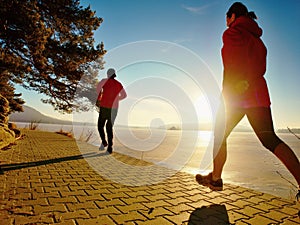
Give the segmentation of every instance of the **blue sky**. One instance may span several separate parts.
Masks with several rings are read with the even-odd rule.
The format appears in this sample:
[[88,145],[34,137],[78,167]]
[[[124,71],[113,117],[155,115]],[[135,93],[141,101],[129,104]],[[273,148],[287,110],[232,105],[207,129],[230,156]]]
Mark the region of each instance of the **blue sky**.
[[[112,59],[110,52],[126,51],[122,46],[133,46],[132,43],[154,40],[160,42],[174,44],[184,52],[190,51],[199,57],[209,69],[217,84],[221,87],[222,77],[222,63],[220,53],[222,45],[222,34],[226,28],[225,21],[225,13],[234,1],[216,0],[159,0],[131,0],[127,1],[115,0],[85,0],[80,3],[85,6],[90,5],[92,9],[96,11],[97,16],[102,17],[104,21],[100,28],[95,32],[96,43],[103,41],[108,54],[105,58],[106,64],[106,69],[116,63],[116,59]],[[249,11],[254,11],[258,17],[258,23],[263,29],[263,40],[268,49],[268,61],[266,77],[270,91],[274,121],[276,128],[295,127],[300,127],[299,113],[300,109],[300,94],[299,87],[300,81],[299,70],[300,46],[299,42],[300,38],[299,24],[300,20],[300,0],[284,0],[244,0],[243,3],[248,7]],[[132,68],[124,65],[118,74],[118,79],[123,82],[124,86],[130,90],[138,79],[150,77],[148,73],[132,73]],[[24,97],[28,105],[36,108],[45,114],[66,119],[70,116],[62,116],[54,112],[50,106],[46,106],[39,102],[39,96],[35,93],[25,92]],[[196,94],[197,90],[189,91],[194,88],[187,83],[178,86],[183,91],[193,103],[197,111],[201,103],[200,96],[206,95],[205,90],[199,90],[199,95]],[[167,122],[172,122],[171,115],[176,114],[173,119],[180,117],[182,112],[169,104],[165,110]],[[184,53],[179,55],[172,55],[174,65],[177,58],[183,62],[184,67],[188,67],[189,58],[183,58]],[[147,54],[136,48],[133,52],[130,48],[123,56],[130,58],[132,54]],[[143,112],[138,108],[132,110],[132,106],[125,106],[129,103],[123,103],[125,107],[131,107],[131,113],[139,115]],[[151,67],[157,79],[160,70],[166,70],[162,67]],[[169,74],[162,77],[173,82],[182,82]],[[148,98],[139,106],[145,108],[147,102],[155,99]],[[161,107],[169,101],[158,102],[156,98],[157,107]],[[156,108],[154,103],[148,113],[153,113]],[[130,115],[136,118],[134,123],[138,125],[139,117]],[[135,97],[130,92],[128,102]],[[105,70],[98,76],[105,77]],[[210,111],[203,106],[202,112]],[[144,115],[140,120],[147,118],[146,111]],[[174,76],[181,77],[180,72]],[[141,67],[140,63],[137,68]]]

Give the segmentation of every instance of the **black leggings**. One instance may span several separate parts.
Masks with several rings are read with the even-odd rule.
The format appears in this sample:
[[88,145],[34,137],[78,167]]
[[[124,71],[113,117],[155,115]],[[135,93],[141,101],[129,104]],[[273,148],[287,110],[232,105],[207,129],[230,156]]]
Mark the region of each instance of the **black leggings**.
[[[98,131],[103,144],[107,144],[108,141],[108,145],[111,146],[113,145],[113,126],[117,115],[118,109],[108,108],[101,107],[100,110],[98,120]],[[104,127],[106,124],[107,141],[106,140],[104,129]]]
[[226,113],[224,107],[220,107],[217,117],[216,121],[215,132],[215,145],[222,145],[226,145],[226,141],[231,132],[244,116],[246,115],[250,124],[263,146],[273,152],[278,145],[283,142],[275,133],[272,118],[271,111],[270,107],[245,108],[229,107],[226,108]]

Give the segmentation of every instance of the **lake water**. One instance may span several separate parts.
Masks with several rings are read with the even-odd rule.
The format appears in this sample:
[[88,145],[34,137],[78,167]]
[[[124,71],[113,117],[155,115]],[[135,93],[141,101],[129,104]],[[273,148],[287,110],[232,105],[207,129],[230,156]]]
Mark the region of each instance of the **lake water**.
[[[200,173],[208,173],[212,167],[212,132],[208,131],[190,131],[170,130],[152,129],[115,127],[114,142],[114,151],[179,171],[182,171],[193,174]],[[229,183],[271,194],[285,198],[294,200],[295,196],[297,183],[280,161],[270,152],[262,146],[253,132],[233,132],[228,140],[228,150],[227,161],[224,168],[223,177],[224,183]],[[97,130],[95,126],[88,126],[84,125],[80,126],[39,124],[37,129],[53,132],[61,130],[74,133],[75,138],[83,141],[87,141],[93,145],[99,146],[100,143]],[[293,135],[289,133],[279,133],[278,136],[288,144],[294,151],[299,159],[300,155],[300,141]],[[18,127],[28,127],[28,124],[19,123]]]

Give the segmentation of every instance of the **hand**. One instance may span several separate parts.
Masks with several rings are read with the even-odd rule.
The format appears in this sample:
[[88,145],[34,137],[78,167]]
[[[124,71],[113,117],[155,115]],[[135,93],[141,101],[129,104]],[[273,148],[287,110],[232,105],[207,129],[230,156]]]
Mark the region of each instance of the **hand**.
[[238,84],[235,85],[235,89],[237,94],[243,94],[248,90],[249,86],[249,84],[247,80],[242,80],[236,83]]

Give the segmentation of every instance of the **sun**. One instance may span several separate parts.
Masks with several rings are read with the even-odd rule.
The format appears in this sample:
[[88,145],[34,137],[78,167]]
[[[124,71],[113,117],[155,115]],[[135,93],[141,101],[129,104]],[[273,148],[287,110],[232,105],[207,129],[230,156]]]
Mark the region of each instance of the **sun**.
[[198,116],[199,123],[211,123],[212,121],[212,113],[210,105],[208,100],[204,95],[200,95],[202,96],[197,97],[195,101],[194,102],[194,106]]

